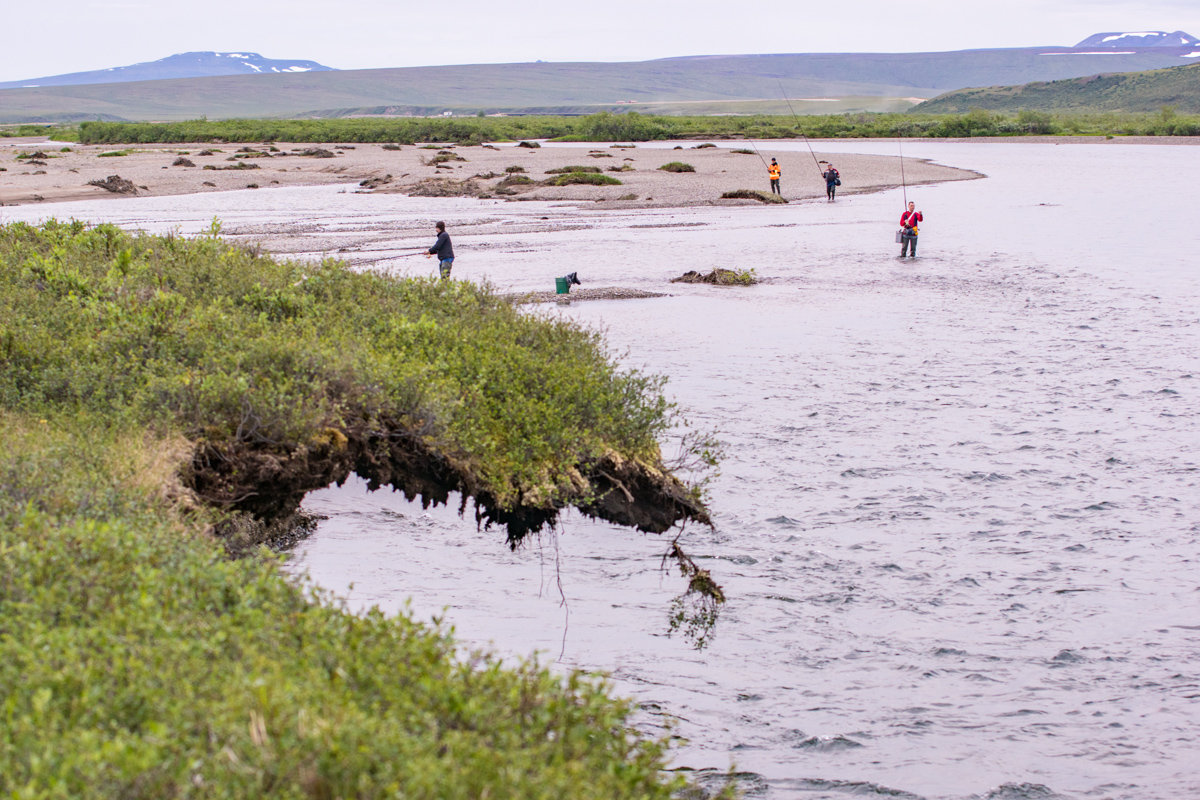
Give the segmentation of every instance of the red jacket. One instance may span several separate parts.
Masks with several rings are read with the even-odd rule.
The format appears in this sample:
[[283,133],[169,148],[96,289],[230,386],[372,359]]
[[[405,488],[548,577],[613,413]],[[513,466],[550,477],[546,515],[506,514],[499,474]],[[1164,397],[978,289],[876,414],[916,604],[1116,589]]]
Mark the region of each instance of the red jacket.
[[923,222],[923,216],[921,212],[917,211],[904,211],[901,216],[900,221],[900,225],[903,227],[917,227],[918,223]]

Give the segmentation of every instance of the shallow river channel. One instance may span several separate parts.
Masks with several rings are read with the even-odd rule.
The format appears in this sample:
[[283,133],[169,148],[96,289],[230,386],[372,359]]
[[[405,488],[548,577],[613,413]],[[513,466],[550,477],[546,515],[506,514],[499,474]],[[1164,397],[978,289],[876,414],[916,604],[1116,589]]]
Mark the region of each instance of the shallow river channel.
[[[705,777],[735,766],[751,798],[1099,799],[1170,800],[1200,796],[1200,277],[1193,193],[1200,176],[1200,146],[907,142],[903,155],[983,172],[987,178],[906,190],[925,215],[918,259],[900,261],[894,240],[903,190],[769,207],[610,211],[561,205],[367,195],[332,187],[3,208],[2,220],[76,217],[193,234],[218,215],[228,231],[249,235],[307,221],[288,249],[302,256],[340,249],[369,268],[431,275],[431,262],[396,255],[432,242],[431,221],[445,218],[459,254],[454,277],[489,280],[502,290],[553,289],[553,277],[576,271],[585,286],[626,286],[670,293],[665,297],[539,307],[600,328],[626,364],[669,376],[668,390],[696,428],[717,431],[728,452],[710,495],[717,528],[689,527],[682,540],[730,596],[710,647],[700,652],[666,633],[669,601],[683,586],[660,562],[666,540],[567,515],[559,529],[515,554],[452,508],[422,509],[385,490],[369,495],[360,482],[312,494],[305,507],[328,517],[297,549],[289,567],[359,606],[443,617],[467,645],[610,674],[617,691],[639,701],[641,727],[682,737],[674,762]],[[670,285],[671,276],[715,267],[754,268],[763,283],[747,288]],[[818,153],[896,153],[896,142],[815,143]],[[802,143],[766,143],[798,175],[809,155]]]

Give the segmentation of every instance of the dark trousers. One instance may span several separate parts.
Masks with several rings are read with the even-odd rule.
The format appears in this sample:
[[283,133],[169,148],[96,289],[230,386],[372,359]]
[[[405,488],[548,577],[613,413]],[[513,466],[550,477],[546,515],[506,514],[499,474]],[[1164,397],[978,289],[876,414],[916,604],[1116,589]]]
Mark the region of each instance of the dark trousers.
[[774,178],[770,179],[770,183],[771,191],[775,193],[781,193],[780,188],[780,180]]
[[918,235],[901,234],[901,241],[902,247],[900,257],[904,257],[911,252],[911,257],[915,257],[916,253]]
[[831,200],[835,199],[836,188],[836,184],[832,183],[827,183],[827,199]]

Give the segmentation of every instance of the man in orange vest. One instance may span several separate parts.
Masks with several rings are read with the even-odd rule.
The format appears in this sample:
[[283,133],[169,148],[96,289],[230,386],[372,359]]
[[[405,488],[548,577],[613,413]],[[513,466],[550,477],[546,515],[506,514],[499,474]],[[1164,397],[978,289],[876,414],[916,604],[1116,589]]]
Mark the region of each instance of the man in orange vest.
[[772,192],[781,194],[780,187],[781,168],[778,164],[775,158],[772,158],[768,170],[770,181],[770,186]]

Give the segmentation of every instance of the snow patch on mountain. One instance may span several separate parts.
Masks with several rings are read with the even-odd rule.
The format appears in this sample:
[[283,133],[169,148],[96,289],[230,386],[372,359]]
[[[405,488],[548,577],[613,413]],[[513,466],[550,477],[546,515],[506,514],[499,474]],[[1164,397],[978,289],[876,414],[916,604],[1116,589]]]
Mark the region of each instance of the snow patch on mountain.
[[270,59],[251,51],[233,52],[195,51],[174,55],[154,61],[93,71],[52,76],[0,84],[0,88],[76,85],[239,75],[245,74],[290,73],[329,71],[334,69],[310,60],[288,60]]
[[1170,33],[1162,31],[1110,32],[1097,33],[1076,44],[1074,48],[1126,48],[1135,47],[1139,48],[1162,47],[1179,48],[1200,45],[1200,41],[1186,32],[1176,30]]

